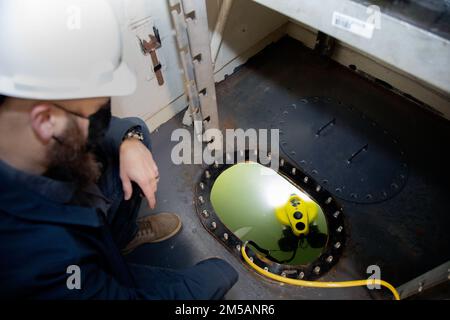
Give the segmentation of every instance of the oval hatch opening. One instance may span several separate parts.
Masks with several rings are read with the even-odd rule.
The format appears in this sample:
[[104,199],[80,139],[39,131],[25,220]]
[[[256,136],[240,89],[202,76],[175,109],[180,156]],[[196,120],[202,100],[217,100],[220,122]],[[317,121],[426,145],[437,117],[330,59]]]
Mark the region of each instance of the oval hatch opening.
[[[260,247],[270,252],[270,256],[286,265],[305,265],[314,261],[323,253],[328,241],[328,233],[327,222],[322,209],[310,196],[283,176],[271,169],[254,162],[244,162],[232,166],[224,171],[218,176],[213,185],[210,199],[214,210],[224,225],[242,241],[253,241]],[[294,193],[304,201],[313,202],[317,207],[317,215],[312,223],[308,224],[310,229],[307,235],[295,236],[290,226],[282,224],[275,214],[277,208],[283,207]],[[304,221],[300,222],[293,221],[301,232],[305,227]],[[293,219],[302,218],[303,214],[294,213]]]

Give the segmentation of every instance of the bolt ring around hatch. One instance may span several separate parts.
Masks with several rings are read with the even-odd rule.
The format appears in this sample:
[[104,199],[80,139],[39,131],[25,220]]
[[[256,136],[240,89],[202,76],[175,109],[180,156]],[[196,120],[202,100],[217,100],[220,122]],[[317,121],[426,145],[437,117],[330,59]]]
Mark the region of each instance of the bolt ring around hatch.
[[[331,193],[289,160],[280,156],[279,161],[280,166],[277,173],[286,178],[297,187],[305,191],[321,207],[326,220],[328,231],[328,240],[320,256],[307,265],[296,265],[280,264],[266,259],[247,247],[247,253],[259,267],[266,269],[272,273],[280,275],[284,274],[290,278],[296,279],[314,280],[321,277],[333,267],[338,261],[343,252],[345,245],[346,232],[343,210]],[[195,186],[194,202],[197,214],[204,228],[210,233],[235,256],[244,261],[240,253],[240,249],[243,243],[236,235],[223,224],[213,207],[210,198],[212,188],[219,175],[237,163],[216,163],[205,168]],[[270,167],[261,163],[259,153],[256,158],[250,156],[252,151],[247,150],[234,152],[234,159],[239,159],[243,162],[256,160],[259,164]]]

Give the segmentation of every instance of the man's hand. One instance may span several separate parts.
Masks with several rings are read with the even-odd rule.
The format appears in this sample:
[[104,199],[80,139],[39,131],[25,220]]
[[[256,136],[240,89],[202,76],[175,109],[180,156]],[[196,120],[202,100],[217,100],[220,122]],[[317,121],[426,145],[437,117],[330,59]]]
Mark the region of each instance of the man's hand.
[[150,207],[154,209],[156,205],[156,201],[155,194],[157,190],[157,184],[159,180],[159,171],[150,151],[146,148],[142,142],[137,139],[132,138],[123,141],[120,147],[120,177],[122,181],[125,201],[131,198],[133,190],[131,182],[134,182],[138,184],[148,201]]

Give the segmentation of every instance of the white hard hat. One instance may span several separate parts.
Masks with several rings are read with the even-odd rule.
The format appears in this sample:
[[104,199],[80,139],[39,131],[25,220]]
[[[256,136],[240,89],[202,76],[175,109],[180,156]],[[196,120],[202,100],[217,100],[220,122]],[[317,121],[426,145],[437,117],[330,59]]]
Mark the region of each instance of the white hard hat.
[[119,24],[110,5],[103,0],[0,0],[0,94],[13,97],[46,100],[73,99],[116,96],[131,94],[136,89],[136,78],[122,59],[122,44]]

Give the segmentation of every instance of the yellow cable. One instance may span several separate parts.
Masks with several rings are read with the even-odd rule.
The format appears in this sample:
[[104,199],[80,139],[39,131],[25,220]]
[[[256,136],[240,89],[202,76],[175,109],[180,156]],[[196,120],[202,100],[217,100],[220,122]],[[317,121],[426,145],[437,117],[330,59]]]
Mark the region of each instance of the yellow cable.
[[373,279],[348,281],[338,282],[327,282],[309,281],[289,278],[274,274],[270,272],[263,269],[254,263],[248,256],[245,250],[247,243],[246,241],[241,248],[241,252],[244,259],[249,265],[259,273],[267,277],[277,281],[293,285],[300,286],[308,287],[329,288],[339,288],[361,286],[365,286],[371,284],[378,284],[383,286],[390,290],[394,296],[395,300],[400,300],[400,297],[397,291],[392,285],[387,282],[383,280]]

